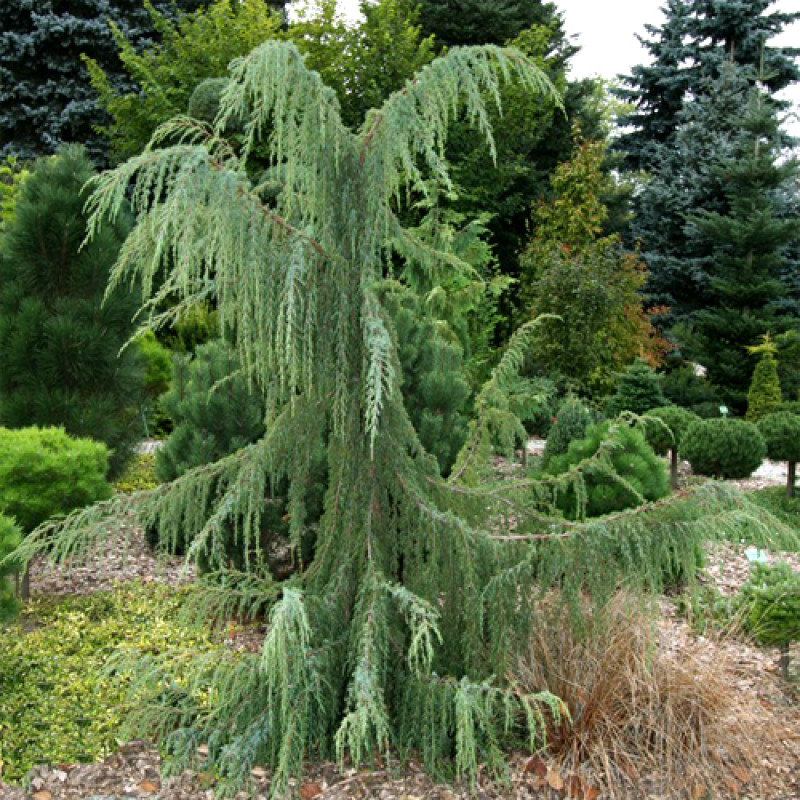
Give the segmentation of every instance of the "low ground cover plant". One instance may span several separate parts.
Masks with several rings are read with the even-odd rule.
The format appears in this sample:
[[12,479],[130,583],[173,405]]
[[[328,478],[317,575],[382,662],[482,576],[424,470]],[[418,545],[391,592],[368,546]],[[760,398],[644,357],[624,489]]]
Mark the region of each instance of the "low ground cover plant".
[[12,577],[16,570],[12,563],[2,564],[5,558],[10,555],[20,543],[22,538],[22,531],[11,518],[0,514],[0,624],[13,617],[18,608],[18,602]]
[[119,646],[150,655],[209,652],[213,649],[211,635],[181,623],[180,612],[192,589],[157,585],[126,584],[112,591],[61,600],[38,600],[30,603],[17,623],[0,629],[0,695],[3,712],[0,717],[0,758],[3,762],[3,779],[11,783],[20,781],[34,764],[91,762],[113,751],[123,738],[122,723],[136,704],[136,696],[129,696],[129,680],[107,669],[108,658]]

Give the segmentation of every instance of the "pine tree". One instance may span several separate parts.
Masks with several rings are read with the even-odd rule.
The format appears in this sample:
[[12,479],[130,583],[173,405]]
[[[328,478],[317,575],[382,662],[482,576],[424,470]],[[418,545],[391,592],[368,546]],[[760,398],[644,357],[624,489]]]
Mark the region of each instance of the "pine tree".
[[[149,297],[167,252],[171,258],[163,292],[180,294],[180,307],[207,295],[208,271],[213,267],[220,326],[231,334],[245,374],[264,396],[267,434],[258,442],[147,494],[119,497],[41,529],[21,545],[20,559],[45,549],[57,561],[104,540],[109,520],[128,513],[141,524],[156,524],[164,541],[183,531],[194,540],[189,555],[215,562],[221,573],[198,588],[192,608],[204,618],[266,614],[267,631],[260,653],[198,659],[180,683],[169,680],[169,664],[156,657],[138,665],[136,688],[154,692],[135,707],[149,735],[161,735],[177,767],[197,761],[198,743],[208,743],[207,765],[232,788],[245,782],[258,762],[272,765],[272,795],[281,797],[307,757],[336,755],[357,765],[392,749],[419,752],[429,770],[438,770],[452,757],[456,776],[474,781],[481,761],[501,770],[507,745],[536,746],[542,722],[564,710],[552,695],[526,693],[504,677],[529,643],[532,619],[527,599],[556,585],[576,609],[586,595],[599,604],[622,584],[658,587],[664,559],[687,564],[702,536],[736,535],[744,525],[754,536],[766,535],[768,520],[740,511],[718,520],[734,504],[726,490],[708,486],[693,497],[588,522],[544,514],[570,486],[581,496],[583,463],[547,479],[482,486],[495,444],[527,435],[509,398],[537,322],[520,328],[477,397],[467,440],[447,482],[441,480],[433,457],[424,451],[402,403],[396,333],[378,294],[387,242],[402,237],[423,264],[437,257],[433,247],[401,228],[396,204],[407,192],[427,196],[432,179],[442,191],[451,185],[443,148],[449,121],[461,108],[492,142],[485,98],[495,97],[502,80],[513,78],[546,97],[553,91],[541,72],[518,52],[490,47],[456,49],[428,66],[372,113],[357,134],[342,123],[336,98],[291,45],[269,42],[234,64],[212,137],[184,119],[163,126],[152,148],[93,182],[91,235],[101,235],[100,222],[123,207],[131,185],[137,221],[114,270],[112,286],[139,277]],[[327,442],[328,486],[312,559],[305,569],[278,583],[249,563],[242,572],[224,568],[224,535],[233,522],[244,546],[256,543],[269,482],[286,477],[290,485],[287,514],[291,540],[300,547],[312,454],[320,437]],[[270,160],[285,167],[285,186],[279,197],[264,202],[243,166],[268,121]],[[220,137],[233,114],[247,119],[239,153]],[[594,475],[603,474],[612,444],[603,443],[589,461]]]
[[[102,136],[93,129],[104,120],[80,57],[86,54],[101,64],[115,87],[130,87],[119,61],[109,21],[113,21],[136,49],[152,43],[156,35],[150,16],[140,0],[47,0],[37,3],[27,1],[0,3],[0,156],[13,155],[28,159],[55,152],[64,142],[83,143],[94,159],[104,161],[107,148]],[[153,1],[153,6],[169,16],[175,9],[194,10],[203,0],[179,0],[173,2]]]
[[39,162],[26,180],[17,199],[14,218],[3,231],[0,253],[0,410],[0,424],[10,427],[61,425],[72,435],[92,437],[106,443],[112,451],[112,471],[117,473],[130,453],[130,448],[141,435],[137,406],[141,395],[142,375],[132,347],[118,354],[133,331],[133,316],[138,306],[137,296],[126,288],[115,291],[103,302],[109,273],[131,224],[124,208],[90,245],[81,248],[87,231],[84,184],[95,174],[82,148],[70,146],[57,156]]

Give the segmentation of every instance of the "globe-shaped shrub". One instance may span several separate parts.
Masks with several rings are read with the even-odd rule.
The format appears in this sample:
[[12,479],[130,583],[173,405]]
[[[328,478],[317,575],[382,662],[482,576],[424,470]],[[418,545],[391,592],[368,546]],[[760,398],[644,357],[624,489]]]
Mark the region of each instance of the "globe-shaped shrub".
[[644,431],[647,441],[657,454],[663,456],[670,452],[671,468],[671,481],[673,488],[677,483],[678,454],[684,437],[691,424],[699,419],[694,413],[676,405],[672,405],[653,409],[647,412],[647,416],[657,419],[645,422]]
[[694,422],[685,433],[681,449],[682,454],[690,463],[695,474],[704,475],[728,479],[739,479],[749,477],[761,464],[766,454],[766,444],[756,425],[739,419],[710,419]]
[[[552,458],[546,471],[549,475],[559,475],[585,460],[597,455],[599,450],[613,440],[613,447],[606,448],[606,456],[588,463],[583,473],[587,496],[585,516],[593,517],[636,506],[642,502],[660,499],[669,493],[669,483],[663,461],[657,457],[639,430],[624,424],[606,422],[588,426],[585,438],[571,442],[565,454]],[[579,516],[575,489],[569,489],[559,494],[559,507],[570,519]]]
[[757,424],[766,444],[768,458],[778,461],[788,461],[786,493],[788,497],[794,496],[794,489],[796,470],[796,464],[800,459],[800,416],[784,411],[766,415],[759,420]]

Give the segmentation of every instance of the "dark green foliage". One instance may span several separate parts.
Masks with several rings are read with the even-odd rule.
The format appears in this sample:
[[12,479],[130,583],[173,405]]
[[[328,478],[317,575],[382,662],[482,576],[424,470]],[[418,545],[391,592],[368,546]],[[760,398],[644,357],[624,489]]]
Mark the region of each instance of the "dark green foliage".
[[548,434],[542,462],[542,466],[546,468],[552,458],[566,453],[571,442],[583,438],[587,427],[596,421],[596,415],[587,405],[577,398],[569,398],[561,404]]
[[418,3],[420,11],[420,23],[426,35],[435,35],[438,45],[449,47],[461,45],[493,44],[498,45],[505,44],[533,25],[544,25],[552,21],[553,10],[540,0],[422,0]]
[[670,451],[679,450],[681,444],[690,425],[698,419],[697,415],[688,410],[675,405],[649,409],[646,413],[648,417],[654,417],[664,424],[646,422],[644,428],[647,441],[658,455],[665,455]]
[[793,497],[794,491],[796,464],[800,459],[800,416],[787,412],[779,412],[769,414],[759,419],[757,424],[766,444],[768,459],[788,462],[786,491],[787,497]]
[[754,369],[747,397],[747,410],[746,419],[755,423],[765,416],[775,411],[782,401],[780,382],[778,372],[778,365],[776,359],[771,356],[762,357]]
[[457,343],[447,340],[431,319],[425,317],[418,299],[409,294],[389,304],[397,336],[399,361],[402,368],[402,390],[406,409],[423,447],[437,459],[442,474],[447,475],[467,437],[467,416],[472,392],[466,377],[461,348]]
[[41,161],[24,184],[16,204],[15,218],[4,230],[0,255],[0,424],[13,427],[59,425],[74,436],[89,436],[109,445],[112,474],[120,470],[142,432],[138,411],[142,395],[142,377],[135,346],[119,351],[133,332],[133,317],[139,300],[130,287],[122,287],[104,297],[109,274],[131,225],[127,208],[90,243],[83,247],[88,221],[84,184],[95,174],[82,148],[68,147],[58,156]]
[[722,403],[718,401],[704,401],[691,406],[690,410],[702,419],[714,419],[723,417],[721,410]]
[[773,565],[754,564],[749,580],[745,583],[734,605],[741,615],[746,629],[760,645],[780,648],[782,652],[781,663],[784,676],[788,679],[789,657],[789,646],[800,639],[800,576],[787,562]]
[[142,413],[145,436],[160,436],[169,430],[169,422],[160,406],[159,398],[169,389],[172,369],[172,361],[170,352],[156,337],[152,331],[147,331],[136,340],[137,353],[143,368],[143,383],[144,401],[142,407]]
[[614,416],[626,410],[638,414],[643,414],[651,409],[663,406],[665,401],[661,386],[661,379],[648,364],[641,359],[637,359],[620,375],[616,392],[609,400],[607,406],[608,414]]
[[664,464],[655,454],[640,431],[623,423],[604,422],[587,427],[585,438],[571,442],[565,454],[550,458],[546,472],[551,475],[562,474],[588,460],[595,460],[583,472],[583,486],[567,490],[557,498],[559,508],[571,519],[584,516],[595,517],[663,498],[669,493],[669,482]]
[[647,441],[658,455],[665,455],[670,452],[670,481],[673,489],[677,487],[678,481],[678,458],[682,442],[690,425],[698,419],[697,415],[679,406],[673,405],[652,409],[646,412],[648,417],[654,417],[656,420],[645,420],[644,430]]
[[22,532],[13,519],[0,513],[0,626],[14,616],[18,610],[19,605],[16,598],[15,588],[10,578],[16,570],[11,562],[4,564],[4,560],[18,547],[22,540]]
[[106,479],[108,468],[108,452],[103,444],[86,439],[71,438],[60,428],[34,428],[12,429],[0,428],[0,513],[14,518],[26,534],[49,519],[65,515],[74,509],[86,506],[111,496],[111,488]]
[[[118,90],[131,88],[130,80],[123,72],[109,22],[113,21],[135,49],[151,44],[157,32],[141,0],[53,0],[43,3],[26,0],[0,3],[0,155],[15,154],[27,159],[55,152],[64,142],[84,143],[93,159],[104,161],[107,148],[103,139],[94,128],[105,120],[80,57],[85,54],[96,60],[106,71],[110,81]],[[177,10],[194,10],[202,0],[154,0],[153,6],[169,17]]]
[[740,479],[748,477],[760,466],[766,454],[766,444],[758,429],[754,424],[738,419],[706,419],[693,423],[685,433],[682,448],[682,455],[690,463],[695,474],[704,475],[728,479]]
[[722,403],[718,390],[710,384],[706,378],[696,374],[693,365],[683,364],[671,365],[669,357],[665,365],[667,369],[662,378],[662,388],[665,398],[670,402],[685,408],[692,408],[703,403],[711,403],[718,406]]
[[264,433],[264,404],[243,375],[240,361],[233,350],[222,341],[216,340],[198,347],[194,355],[175,355],[171,386],[161,399],[162,408],[173,423],[173,431],[156,454],[156,473],[160,481],[172,481],[192,468],[214,462],[259,439]]

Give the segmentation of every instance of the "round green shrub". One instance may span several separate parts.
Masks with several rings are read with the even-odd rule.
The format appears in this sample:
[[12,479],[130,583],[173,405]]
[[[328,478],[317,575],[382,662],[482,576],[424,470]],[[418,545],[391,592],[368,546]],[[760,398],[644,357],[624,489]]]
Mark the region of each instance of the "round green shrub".
[[757,426],[766,444],[768,458],[778,461],[796,462],[800,461],[800,417],[787,412],[770,413],[758,420]]
[[682,454],[690,463],[695,474],[728,479],[739,479],[748,477],[760,466],[766,454],[766,444],[756,425],[739,419],[712,419],[695,421],[685,433],[682,446]]
[[544,452],[542,465],[546,468],[552,458],[566,453],[570,443],[584,437],[587,427],[595,421],[595,416],[591,409],[581,401],[575,398],[568,398],[560,407],[555,419],[550,428],[547,438]]
[[[572,442],[564,455],[552,457],[546,472],[551,475],[561,475],[579,463],[596,455],[602,446],[607,445],[612,438],[614,446],[606,448],[605,456],[594,461],[582,471],[586,489],[586,516],[593,517],[637,506],[642,500],[655,501],[669,494],[669,481],[664,462],[657,457],[639,429],[622,424],[606,422],[588,426],[585,438]],[[579,511],[575,488],[570,488],[560,494],[558,500],[560,509],[570,518],[578,517]]]
[[3,560],[12,553],[21,542],[22,538],[22,532],[18,525],[9,517],[0,514],[0,624],[13,617],[18,609],[18,603],[15,594],[15,590],[10,577],[16,570],[11,564],[2,565]]
[[111,496],[112,490],[106,479],[108,468],[108,450],[104,444],[88,439],[70,437],[62,428],[31,428],[17,429],[0,428],[0,512],[14,518],[26,534],[46,520]]
[[644,429],[646,440],[658,455],[665,455],[672,450],[678,450],[690,425],[698,419],[697,415],[686,409],[675,405],[657,408],[647,411],[647,416],[656,418],[661,422],[645,422]]

